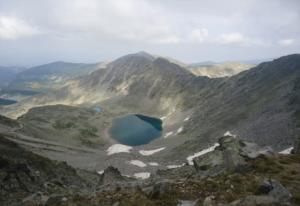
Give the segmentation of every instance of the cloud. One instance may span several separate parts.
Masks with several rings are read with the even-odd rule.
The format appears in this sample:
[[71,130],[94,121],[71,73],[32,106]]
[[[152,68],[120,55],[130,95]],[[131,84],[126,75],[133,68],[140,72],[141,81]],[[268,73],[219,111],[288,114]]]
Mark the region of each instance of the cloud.
[[248,44],[250,41],[251,40],[247,37],[246,37],[242,34],[238,32],[233,32],[235,33],[227,33],[223,34],[218,38],[217,38],[216,42],[220,43],[221,44],[237,44],[241,45]]
[[196,42],[200,43],[204,42],[205,39],[208,35],[208,30],[205,28],[198,28],[193,30],[192,30],[188,37],[188,39],[192,41],[192,42]]
[[[264,56],[279,56],[283,54],[299,52],[300,48],[299,40],[300,30],[299,24],[300,20],[300,0],[274,0],[270,1],[252,0],[229,0],[221,3],[217,0],[192,0],[188,1],[176,0],[47,0],[40,1],[34,0],[21,1],[17,0],[0,0],[0,38],[1,42],[0,55],[0,63],[7,64],[40,62],[41,63],[58,59],[62,59],[70,61],[83,61],[88,62],[114,58],[123,54],[141,50],[173,57],[186,61],[212,60],[219,61],[231,59],[255,59]],[[39,47],[31,46],[38,43]],[[18,39],[18,41],[11,41],[11,39]]]
[[4,16],[0,16],[0,39],[9,39],[11,40],[35,35],[39,33],[39,30],[36,28],[30,25],[24,21],[14,17]]
[[282,46],[290,46],[294,44],[296,42],[295,39],[282,39],[278,41],[278,44]]
[[165,11],[161,8],[149,3],[149,1],[141,0],[105,0],[101,1],[93,0],[85,1],[87,0],[77,0],[73,1],[63,1],[60,8],[55,11],[55,15],[58,23],[62,29],[71,30],[89,35],[89,34],[100,37],[113,38],[121,40],[137,41],[146,43],[165,44],[171,44],[178,43],[180,39],[174,30],[171,23],[164,15]]

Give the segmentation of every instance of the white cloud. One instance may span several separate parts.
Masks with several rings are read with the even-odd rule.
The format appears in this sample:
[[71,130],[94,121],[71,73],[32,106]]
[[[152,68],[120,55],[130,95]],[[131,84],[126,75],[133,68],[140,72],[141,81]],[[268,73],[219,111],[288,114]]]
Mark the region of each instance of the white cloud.
[[295,43],[295,39],[283,39],[278,41],[279,45],[284,46],[289,46],[294,44]]
[[159,44],[175,44],[180,42],[180,38],[173,29],[171,24],[164,15],[165,12],[160,8],[149,2],[144,0],[105,0],[101,1],[93,0],[85,1],[87,0],[76,0],[72,3],[66,1],[62,2],[61,7],[55,12],[57,20],[61,27],[61,28],[72,29],[78,32],[93,34],[99,37],[108,37],[123,40],[138,41]]
[[39,30],[26,22],[20,19],[14,17],[4,16],[0,16],[0,39],[12,39],[10,40],[17,39],[23,37],[31,36],[35,35],[39,33]]
[[217,40],[218,43],[225,44],[246,44],[250,42],[250,39],[246,37],[242,34],[238,32],[233,32],[235,33],[226,33],[221,35]]
[[208,35],[208,30],[205,28],[200,28],[196,29],[192,30],[193,31],[189,34],[188,39],[192,41],[193,42],[202,43]]

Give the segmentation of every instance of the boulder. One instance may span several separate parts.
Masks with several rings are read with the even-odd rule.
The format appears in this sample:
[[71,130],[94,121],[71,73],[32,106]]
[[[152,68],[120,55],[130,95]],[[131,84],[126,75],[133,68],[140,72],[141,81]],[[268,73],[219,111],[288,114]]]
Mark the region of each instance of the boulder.
[[122,182],[126,181],[126,179],[125,177],[121,175],[120,171],[118,169],[111,166],[107,167],[109,168],[106,168],[100,178],[99,183],[100,185],[113,184],[118,182]]
[[162,196],[169,192],[170,192],[170,182],[166,181],[160,181],[162,182],[158,182],[151,186],[146,187],[141,190],[146,194],[147,198],[148,197],[152,199],[157,199]]
[[284,203],[288,203],[290,200],[292,196],[290,192],[279,182],[275,180],[270,180],[269,182],[272,188],[272,190],[267,194],[270,196],[271,196],[276,199],[280,202]]
[[268,196],[264,196],[251,195],[247,196],[238,200],[234,201],[227,205],[232,206],[277,206],[281,205],[275,198]]
[[62,195],[54,195],[56,194],[50,196],[45,204],[45,206],[57,206],[61,205],[67,201],[68,201],[68,199]]
[[296,137],[294,148],[292,152],[294,154],[300,154],[300,134],[297,139]]
[[275,180],[264,180],[259,188],[259,189],[258,193],[262,195],[251,195],[235,201],[229,204],[231,206],[266,206],[275,205],[286,206],[290,205],[291,193],[283,186],[277,181]]
[[219,146],[213,151],[200,156],[193,159],[194,166],[198,172],[202,175],[207,176],[214,176],[219,174],[225,171],[232,172],[241,172],[246,171],[249,167],[248,160],[256,158],[260,156],[271,156],[275,155],[272,149],[268,147],[262,148],[253,143],[245,142],[231,135],[227,135],[220,138],[218,142],[219,142]]

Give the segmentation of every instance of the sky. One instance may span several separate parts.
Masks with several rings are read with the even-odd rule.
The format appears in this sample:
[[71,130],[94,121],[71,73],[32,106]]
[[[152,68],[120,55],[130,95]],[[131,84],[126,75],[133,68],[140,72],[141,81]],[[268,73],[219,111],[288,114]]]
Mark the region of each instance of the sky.
[[154,54],[174,58],[187,63],[206,61],[251,60],[277,57],[293,53],[300,53],[300,0],[228,0],[224,1],[218,0],[0,0],[0,65],[9,66],[15,65],[22,66],[31,66],[56,61],[85,62],[97,62],[111,60],[123,55],[140,51],[144,51]]

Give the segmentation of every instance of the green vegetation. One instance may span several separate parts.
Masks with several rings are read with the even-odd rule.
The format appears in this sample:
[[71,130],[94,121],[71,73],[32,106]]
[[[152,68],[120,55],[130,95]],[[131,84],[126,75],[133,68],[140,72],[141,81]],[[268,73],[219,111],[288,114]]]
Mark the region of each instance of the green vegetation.
[[89,137],[97,137],[97,134],[96,133],[98,130],[96,127],[92,126],[82,129],[79,129],[80,135],[80,136],[84,138]]
[[76,124],[72,122],[65,122],[61,120],[56,120],[54,124],[52,124],[53,128],[61,130],[61,129],[65,129],[76,128]]

